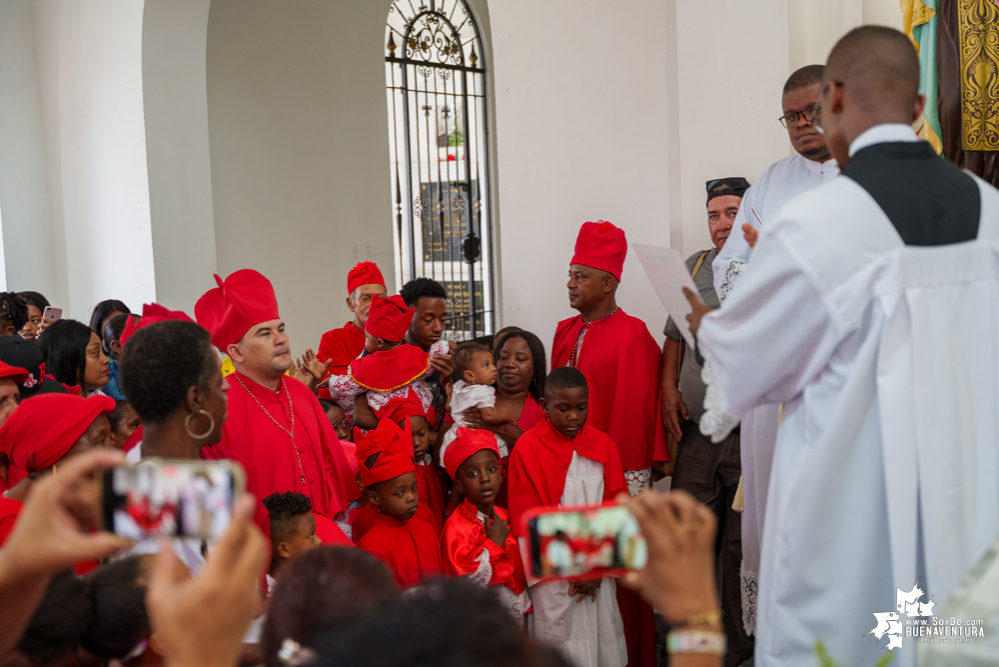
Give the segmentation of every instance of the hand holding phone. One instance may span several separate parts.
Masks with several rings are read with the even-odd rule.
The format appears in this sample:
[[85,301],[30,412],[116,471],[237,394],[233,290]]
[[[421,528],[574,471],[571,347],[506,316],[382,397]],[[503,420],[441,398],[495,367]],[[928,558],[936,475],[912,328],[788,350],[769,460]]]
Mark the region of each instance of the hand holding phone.
[[43,310],[42,317],[42,321],[40,325],[39,331],[42,331],[51,324],[61,319],[62,315],[62,309],[48,306]]
[[550,507],[536,508],[525,515],[530,551],[529,569],[536,578],[572,579],[575,583],[571,589],[583,598],[595,595],[596,587],[591,582],[607,576],[619,576],[644,568],[647,557],[646,544],[635,518],[628,509],[615,503],[605,503],[601,505],[577,507]]

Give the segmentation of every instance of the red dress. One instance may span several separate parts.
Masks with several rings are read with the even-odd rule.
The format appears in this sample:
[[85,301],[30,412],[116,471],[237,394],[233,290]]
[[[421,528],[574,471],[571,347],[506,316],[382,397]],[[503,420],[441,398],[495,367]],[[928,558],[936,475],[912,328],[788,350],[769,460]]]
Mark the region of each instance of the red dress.
[[[528,596],[522,596],[527,585],[517,540],[511,532],[501,547],[488,537],[477,507],[466,499],[447,520],[441,537],[442,559],[445,572],[451,577],[468,576],[486,586],[504,586],[512,591],[513,597],[520,602],[520,608],[512,609],[521,615],[531,608]],[[509,515],[502,508],[494,507],[496,519],[507,520]]]
[[440,555],[440,539],[432,527],[422,520],[415,518],[403,522],[379,513],[374,517],[374,524],[360,540],[358,546],[378,558],[388,567],[400,589],[404,590],[420,585],[425,580],[441,574],[442,570]]
[[415,470],[418,488],[418,498],[421,505],[426,506],[439,533],[444,524],[445,497],[440,477],[432,465],[415,464]]
[[[232,388],[228,394],[228,418],[223,428],[222,440],[218,444],[202,449],[202,459],[232,459],[240,462],[246,471],[247,489],[259,499],[277,492],[300,492],[309,498],[315,511],[330,517],[346,509],[350,501],[360,494],[344,451],[320,403],[303,383],[284,377],[279,392],[265,388],[236,371],[228,377]],[[292,428],[292,407],[294,415],[293,441],[288,433]]]
[[668,449],[659,406],[660,396],[659,374],[661,363],[661,351],[644,323],[620,310],[589,324],[573,364],[569,362],[584,323],[581,315],[563,321],[558,324],[552,348],[552,368],[574,365],[585,375],[589,388],[589,405],[588,424],[610,436],[619,446],[623,470],[642,470],[652,467],[654,462],[668,461]]
[[[365,335],[363,329],[358,327],[351,321],[340,328],[323,333],[316,356],[322,361],[333,360],[326,375],[346,375],[349,364],[357,358],[364,349]],[[320,390],[319,397],[330,399],[329,389],[325,387]]]

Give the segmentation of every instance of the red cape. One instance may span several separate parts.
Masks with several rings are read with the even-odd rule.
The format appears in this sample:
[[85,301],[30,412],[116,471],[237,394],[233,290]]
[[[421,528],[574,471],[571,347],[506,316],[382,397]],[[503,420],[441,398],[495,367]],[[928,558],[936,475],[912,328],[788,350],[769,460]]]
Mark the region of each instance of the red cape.
[[523,434],[519,440],[510,457],[509,485],[509,511],[511,519],[510,529],[514,535],[521,536],[521,518],[526,511],[535,507],[560,504],[564,489],[566,476],[574,450],[581,456],[603,464],[604,484],[603,499],[614,499],[619,493],[628,492],[616,445],[610,437],[587,423],[575,438],[570,439],[558,432],[546,416],[533,428]]
[[[620,310],[589,325],[575,365],[586,376],[589,387],[589,405],[588,424],[608,434],[620,447],[621,463],[625,470],[649,469],[655,462],[667,461],[669,457],[665,433],[659,408],[661,352],[644,323]],[[580,331],[584,324],[581,315],[559,322],[552,347],[552,369],[567,366]]]
[[360,541],[358,546],[381,560],[391,571],[398,586],[403,590],[419,585],[426,579],[442,573],[440,554],[440,539],[433,529],[425,522],[415,518],[402,522],[382,514],[377,514],[373,525]]
[[[526,579],[516,538],[510,532],[502,547],[487,537],[484,526],[478,518],[478,508],[466,499],[447,520],[441,537],[443,566],[447,576],[458,577],[473,574],[480,568],[479,558],[484,548],[488,551],[492,575],[488,586],[506,585],[518,594],[526,588]],[[494,507],[496,519],[507,520],[507,512],[499,507]]]
[[[343,449],[320,403],[304,384],[285,378],[279,394],[262,386],[238,372],[230,376],[231,389],[228,395],[228,418],[224,425],[222,439],[219,443],[202,450],[202,459],[232,459],[241,463],[246,472],[248,490],[260,499],[277,492],[299,492],[307,496],[316,512],[330,517],[346,509],[350,501],[358,497],[359,491]],[[273,422],[272,418],[285,429],[291,429],[288,395],[294,410],[294,442]],[[267,416],[257,400],[271,416]]]
[[386,392],[403,387],[422,377],[429,368],[429,354],[417,346],[403,343],[394,348],[370,354],[351,362],[348,372],[352,379],[366,389],[381,392]]
[[[377,518],[380,514],[376,506],[369,503],[350,512],[349,522],[351,526],[353,543],[359,545],[360,541],[377,522]],[[430,508],[421,501],[413,520],[419,520],[427,524],[433,529],[435,534],[439,536],[444,521],[438,520]]]
[[[363,352],[365,341],[365,332],[352,322],[348,322],[342,327],[324,333],[319,344],[317,355],[320,361],[332,360],[327,375],[346,375],[348,366]],[[331,398],[328,388],[324,387],[319,394],[320,398]]]

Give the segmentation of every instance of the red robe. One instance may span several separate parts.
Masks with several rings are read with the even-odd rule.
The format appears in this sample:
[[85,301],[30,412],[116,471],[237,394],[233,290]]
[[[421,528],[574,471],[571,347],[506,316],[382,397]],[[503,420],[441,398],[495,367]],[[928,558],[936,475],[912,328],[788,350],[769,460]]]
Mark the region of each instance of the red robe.
[[417,464],[415,468],[418,490],[418,497],[420,504],[426,506],[439,533],[444,524],[445,497],[440,477],[432,465],[423,465]]
[[400,589],[405,590],[419,585],[425,580],[441,574],[443,570],[440,557],[440,538],[427,523],[414,517],[404,522],[379,513],[375,517],[374,524],[359,542],[358,546],[378,558],[388,567]]
[[[478,518],[478,508],[466,499],[446,521],[441,539],[443,567],[448,576],[456,577],[474,574],[480,569],[479,559],[484,548],[488,553],[492,574],[487,586],[505,585],[519,595],[527,586],[521,557],[516,538],[510,532],[502,547],[487,537],[484,525]],[[507,512],[499,507],[494,507],[496,519],[507,520]]]
[[510,457],[509,490],[511,530],[514,535],[524,536],[521,526],[521,518],[527,510],[537,507],[559,505],[563,494],[566,477],[574,450],[581,456],[603,464],[604,485],[603,498],[609,500],[628,491],[615,442],[608,436],[587,423],[574,438],[568,438],[556,430],[546,416],[533,428],[524,433],[518,441]]
[[324,545],[354,547],[355,545],[335,521],[317,512],[313,512],[316,522],[316,534]]
[[[352,539],[354,543],[359,545],[360,541],[377,522],[377,518],[380,514],[376,506],[370,503],[351,511],[349,521],[352,531]],[[439,535],[442,528],[443,522],[438,520],[429,507],[421,502],[413,519],[425,522],[433,529],[435,534]]]
[[[222,439],[218,444],[202,449],[202,457],[206,459],[232,459],[238,461],[246,471],[247,489],[260,499],[277,492],[300,492],[309,498],[315,511],[330,517],[347,508],[350,501],[358,496],[359,491],[343,449],[320,403],[303,383],[284,377],[279,393],[263,387],[237,371],[229,377],[231,388],[228,394],[228,418],[224,425]],[[294,411],[294,443],[285,431],[291,431],[291,407]]]
[[[332,360],[327,376],[332,375],[346,375],[349,364],[357,358],[364,349],[365,339],[364,329],[357,327],[352,321],[345,324],[342,328],[331,330],[323,334],[318,348],[317,357],[322,361]],[[319,397],[330,399],[330,394],[328,388],[320,389]]]
[[[642,470],[669,458],[665,432],[660,413],[660,382],[661,350],[642,321],[618,309],[615,313],[589,324],[574,364],[586,376],[589,387],[589,405],[588,424],[606,433],[619,445],[623,470]],[[558,323],[552,349],[552,369],[567,366],[583,324],[582,315]]]

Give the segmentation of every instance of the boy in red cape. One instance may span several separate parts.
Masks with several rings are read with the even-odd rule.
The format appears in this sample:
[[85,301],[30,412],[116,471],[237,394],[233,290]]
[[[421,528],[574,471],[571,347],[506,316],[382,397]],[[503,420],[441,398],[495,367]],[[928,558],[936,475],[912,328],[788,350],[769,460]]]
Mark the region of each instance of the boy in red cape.
[[489,432],[459,427],[455,438],[445,453],[442,463],[465,499],[447,520],[442,537],[442,559],[445,570],[449,576],[469,576],[473,581],[495,588],[500,601],[520,620],[530,608],[531,604],[517,541],[509,529],[507,512],[494,504],[503,482],[503,476],[496,438]]
[[280,318],[273,285],[262,275],[250,268],[232,273],[225,281],[216,275],[217,287],[205,293],[195,305],[196,320],[211,334],[212,343],[229,355],[236,371],[229,376],[228,413],[220,443],[202,449],[202,458],[238,460],[245,469],[248,490],[260,499],[276,492],[298,491],[310,499],[315,512],[331,517],[347,509],[348,503],[359,494],[346,455],[320,403],[305,385],[284,376],[292,362],[285,327]]
[[[581,313],[558,324],[552,349],[552,368],[567,366],[578,368],[586,377],[590,390],[590,424],[609,435],[620,447],[621,460],[631,496],[650,486],[652,465],[669,459],[664,425],[661,418],[659,373],[661,364],[661,350],[642,321],[625,313],[616,304],[616,292],[620,282],[627,249],[626,233],[609,222],[585,222],[580,228],[569,270],[568,291],[570,306]],[[620,588],[619,600],[628,635],[629,663],[631,667],[656,667],[655,630],[652,610],[635,592]]]
[[[324,333],[319,344],[317,357],[323,362],[330,361],[327,377],[347,374],[347,367],[364,351],[365,337],[364,327],[373,295],[385,298],[387,293],[383,276],[375,262],[359,262],[347,275],[347,306],[354,318],[342,327]],[[319,391],[319,397],[330,399],[329,389],[325,387]]]
[[[568,506],[597,504],[614,498],[627,489],[617,447],[612,439],[589,424],[587,419],[588,391],[586,378],[577,369],[565,367],[553,370],[545,381],[545,395],[542,402],[546,417],[520,437],[510,457],[509,510],[513,533],[519,538],[526,538],[521,522],[525,512],[534,507],[560,505]],[[624,667],[628,662],[623,623],[615,593],[616,583],[613,578],[569,582],[561,581],[534,584],[530,587],[536,634],[542,641],[561,648],[574,664],[598,667]]]
[[358,546],[381,560],[389,568],[398,586],[404,590],[420,585],[424,580],[442,572],[439,537],[430,525],[416,516],[419,505],[410,436],[389,419],[380,421],[377,429],[364,434],[359,429],[355,433],[361,480],[369,506],[377,508],[373,526],[359,541]]
[[444,523],[445,498],[444,489],[436,467],[432,465],[431,457],[428,453],[430,445],[430,426],[428,416],[411,390],[405,398],[393,398],[375,413],[379,419],[390,419],[406,431],[407,424],[412,435],[413,451],[419,498],[419,502],[427,506],[433,517],[435,526],[439,532]]
[[432,393],[424,380],[435,372],[430,363],[430,354],[417,346],[403,343],[416,310],[408,307],[399,295],[386,298],[372,297],[365,326],[365,355],[351,362],[345,375],[330,376],[329,387],[330,394],[349,414],[353,413],[354,398],[367,391],[367,401],[373,412],[381,410],[388,401],[394,398],[405,398],[412,390],[433,422],[431,410]]

